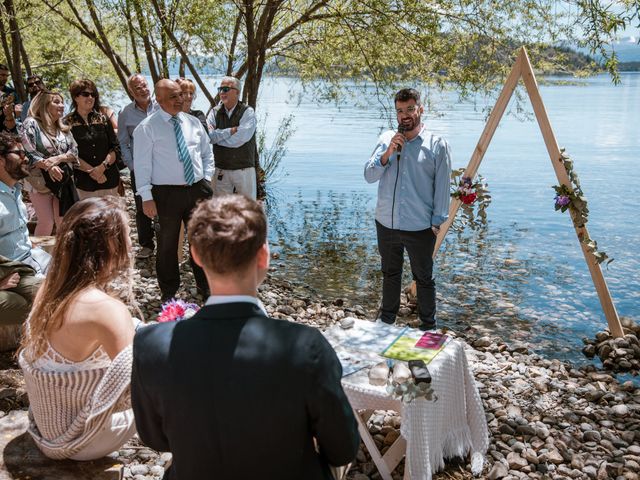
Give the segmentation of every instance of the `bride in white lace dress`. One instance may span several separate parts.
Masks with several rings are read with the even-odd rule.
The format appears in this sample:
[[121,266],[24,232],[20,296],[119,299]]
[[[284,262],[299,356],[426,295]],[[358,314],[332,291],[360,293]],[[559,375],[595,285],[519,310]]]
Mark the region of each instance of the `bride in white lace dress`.
[[117,197],[88,198],[76,204],[66,213],[58,232],[48,275],[38,292],[26,329],[18,361],[24,372],[26,387],[30,402],[30,432],[39,448],[49,457],[59,459],[89,460],[101,457],[121,447],[136,431],[130,404],[131,346],[134,333],[134,322],[126,305],[107,293],[109,284],[116,279],[127,281],[131,266],[128,218]]

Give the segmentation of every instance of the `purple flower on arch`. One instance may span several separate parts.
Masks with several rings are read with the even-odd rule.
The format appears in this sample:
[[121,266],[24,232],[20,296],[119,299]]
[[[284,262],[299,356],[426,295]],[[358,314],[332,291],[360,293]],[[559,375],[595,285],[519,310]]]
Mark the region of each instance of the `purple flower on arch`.
[[555,198],[555,203],[557,207],[562,207],[566,206],[571,202],[570,198],[566,195],[557,195]]

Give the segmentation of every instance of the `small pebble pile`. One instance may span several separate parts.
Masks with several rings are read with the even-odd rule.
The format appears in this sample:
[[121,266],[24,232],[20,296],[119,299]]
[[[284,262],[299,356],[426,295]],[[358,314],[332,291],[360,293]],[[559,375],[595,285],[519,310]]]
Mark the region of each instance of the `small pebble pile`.
[[608,329],[597,333],[594,340],[588,339],[583,339],[585,346],[582,351],[587,357],[592,358],[597,355],[600,359],[604,368],[616,372],[632,372],[637,375],[640,370],[640,326],[628,318],[621,318],[621,322],[623,327],[624,337],[614,338]]

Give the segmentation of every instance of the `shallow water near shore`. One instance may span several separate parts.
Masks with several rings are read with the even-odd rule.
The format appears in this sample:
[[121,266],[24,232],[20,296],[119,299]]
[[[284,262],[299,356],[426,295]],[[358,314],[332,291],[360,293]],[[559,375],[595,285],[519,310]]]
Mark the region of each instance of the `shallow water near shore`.
[[[582,337],[592,337],[607,324],[568,215],[554,211],[552,185],[557,184],[537,123],[505,115],[479,169],[488,182],[493,201],[488,211],[489,225],[480,232],[449,233],[437,259],[436,275],[440,323],[459,329],[472,326],[508,341],[525,341],[535,352],[580,364],[591,362],[581,354]],[[277,274],[328,298],[342,298],[375,312],[380,297],[381,281],[373,218],[377,185],[366,185],[361,172],[381,130],[390,124],[373,98],[370,107],[318,105],[305,99],[294,105],[281,90],[286,81],[276,78],[266,85],[261,106],[269,111],[271,127],[285,114],[294,113],[296,132],[290,140],[279,180],[270,188],[269,211],[271,249],[279,254]],[[640,320],[640,263],[637,253],[640,228],[636,222],[640,184],[632,179],[640,149],[640,108],[640,74],[623,75],[621,86],[613,86],[607,76],[598,76],[570,85],[541,86],[542,95],[559,144],[568,150],[589,201],[590,215],[588,226],[591,235],[614,261],[603,271],[619,314]],[[494,104],[491,99],[457,104],[451,94],[440,99],[438,116],[427,114],[425,120],[430,129],[446,137],[452,146],[454,168],[465,167],[485,124],[484,106]],[[404,275],[410,281],[408,263]]]
[[[435,264],[440,324],[460,329],[472,326],[508,341],[524,340],[534,352],[580,364],[590,363],[581,353],[582,337],[592,337],[607,325],[568,214],[555,213],[553,185],[558,183],[527,97],[523,97],[524,112],[515,115],[514,98],[493,138],[478,172],[487,180],[493,201],[488,210],[489,225],[481,232],[449,233]],[[373,315],[380,299],[381,282],[373,216],[378,185],[368,185],[363,179],[363,168],[381,131],[393,126],[391,100],[377,97],[373,88],[340,105],[318,104],[296,79],[266,78],[260,90],[258,118],[269,146],[281,119],[292,114],[295,132],[287,144],[288,151],[275,178],[270,181],[268,204],[271,247],[279,256],[274,274],[328,299],[340,298],[364,306]],[[619,314],[640,321],[640,225],[637,221],[640,195],[640,182],[634,178],[640,152],[640,73],[623,73],[621,85],[613,85],[607,74],[568,82],[563,78],[548,78],[541,82],[541,94],[559,145],[571,156],[590,204],[589,233],[614,261],[603,271]],[[445,137],[451,144],[454,168],[466,167],[485,125],[487,113],[496,100],[479,97],[460,103],[455,92],[428,91],[431,103],[423,119],[430,130]],[[206,99],[200,95],[194,107],[207,111]],[[211,86],[218,85],[219,76],[207,76],[204,81]],[[408,262],[405,271],[406,284],[410,281]],[[120,108],[127,100],[122,98],[114,103]]]

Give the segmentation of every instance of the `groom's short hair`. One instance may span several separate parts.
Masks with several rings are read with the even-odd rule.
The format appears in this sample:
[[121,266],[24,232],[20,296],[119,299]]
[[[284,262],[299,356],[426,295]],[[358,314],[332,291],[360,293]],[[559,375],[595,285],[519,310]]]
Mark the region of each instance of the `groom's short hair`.
[[267,220],[261,205],[257,202],[242,195],[224,195],[210,198],[199,203],[194,210],[188,225],[188,240],[200,259],[204,268],[219,274],[227,274],[243,270],[255,257],[261,247],[266,243],[267,235]]

